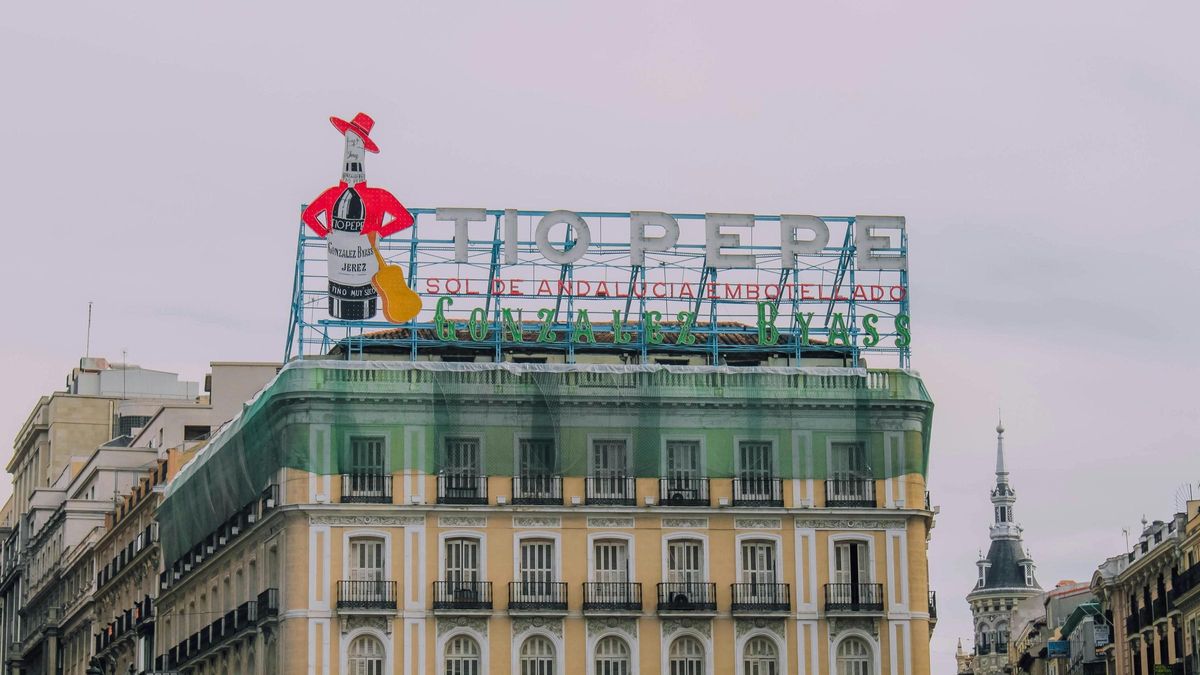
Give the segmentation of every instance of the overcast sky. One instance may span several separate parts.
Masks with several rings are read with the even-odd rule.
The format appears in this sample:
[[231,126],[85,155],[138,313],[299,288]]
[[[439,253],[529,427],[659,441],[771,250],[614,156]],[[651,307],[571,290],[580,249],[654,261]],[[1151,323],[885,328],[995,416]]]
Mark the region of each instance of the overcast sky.
[[9,242],[0,273],[7,299],[0,351],[8,355],[0,392],[0,439],[12,439],[39,395],[59,386],[83,352],[87,301],[96,302],[91,352],[201,378],[209,361],[279,359],[283,352],[299,204],[336,179],[341,147],[326,117],[368,111],[384,153],[369,159],[370,178],[412,206],[906,215],[910,232],[914,360],[936,401],[929,482],[939,514],[928,554],[941,617],[932,645],[935,674],[952,674],[955,639],[972,634],[964,596],[974,582],[976,553],[987,545],[997,408],[1003,407],[1017,508],[1043,587],[1065,578],[1087,580],[1100,561],[1123,550],[1122,528],[1173,513],[1179,486],[1200,479],[1197,330],[1200,73],[1196,65],[1197,4],[1086,2],[834,3],[566,2],[372,3],[93,3],[18,3],[0,12],[0,190]]

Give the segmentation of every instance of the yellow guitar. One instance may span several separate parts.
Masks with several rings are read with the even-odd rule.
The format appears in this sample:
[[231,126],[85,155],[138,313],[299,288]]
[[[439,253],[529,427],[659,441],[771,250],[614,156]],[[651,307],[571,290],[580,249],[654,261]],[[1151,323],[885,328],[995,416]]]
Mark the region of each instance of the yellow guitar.
[[372,232],[367,235],[373,249],[379,268],[372,278],[372,284],[381,298],[382,311],[386,319],[393,323],[404,323],[416,317],[422,307],[421,297],[408,287],[403,269],[396,265],[387,264],[381,254],[377,242],[378,233]]

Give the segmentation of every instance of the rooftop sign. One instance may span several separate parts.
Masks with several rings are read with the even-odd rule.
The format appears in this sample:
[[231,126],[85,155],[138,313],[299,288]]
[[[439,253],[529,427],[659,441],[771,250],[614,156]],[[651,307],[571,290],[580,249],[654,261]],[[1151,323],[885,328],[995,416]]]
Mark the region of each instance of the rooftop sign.
[[[351,123],[333,120],[346,139],[342,180],[305,208],[300,229],[287,358],[328,351],[334,344],[361,345],[365,337],[412,348],[450,343],[489,349],[498,358],[509,348],[532,342],[573,355],[594,348],[712,353],[714,363],[735,350],[770,351],[798,356],[809,349],[845,351],[855,362],[868,351],[894,354],[900,367],[908,366],[911,337],[908,309],[908,246],[903,216],[820,216],[795,214],[550,211],[477,208],[405,208],[391,194],[366,184],[361,139],[370,119],[362,114]],[[383,328],[406,328],[378,335]]]

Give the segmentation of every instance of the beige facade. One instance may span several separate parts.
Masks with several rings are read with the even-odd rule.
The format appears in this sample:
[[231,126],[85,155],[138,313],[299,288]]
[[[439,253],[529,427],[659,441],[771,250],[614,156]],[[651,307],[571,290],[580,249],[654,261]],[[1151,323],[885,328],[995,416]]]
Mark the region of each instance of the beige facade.
[[[573,411],[543,426],[546,412],[517,385],[529,378],[486,369],[456,372],[438,387],[425,388],[423,377],[443,377],[439,370],[310,363],[290,365],[254,407],[206,447],[169,488],[159,522],[186,525],[165,548],[165,587],[158,599],[157,669],[190,673],[423,674],[575,673],[592,675],[752,673],[756,675],[928,673],[932,624],[926,548],[932,522],[923,475],[929,402],[902,396],[909,373],[874,373],[880,400],[865,402],[866,381],[853,372],[825,372],[806,387],[802,369],[779,378],[747,368],[715,393],[716,369],[670,371],[675,383],[691,393],[665,418],[661,400],[637,402],[637,382],[651,371],[630,369],[626,393],[602,381],[593,388],[557,388],[554,402]],[[264,482],[214,506],[201,498],[229,472],[258,470]],[[783,383],[795,388],[773,405],[747,400]],[[505,391],[503,403],[477,400],[482,391]],[[336,392],[316,382],[346,382]]]

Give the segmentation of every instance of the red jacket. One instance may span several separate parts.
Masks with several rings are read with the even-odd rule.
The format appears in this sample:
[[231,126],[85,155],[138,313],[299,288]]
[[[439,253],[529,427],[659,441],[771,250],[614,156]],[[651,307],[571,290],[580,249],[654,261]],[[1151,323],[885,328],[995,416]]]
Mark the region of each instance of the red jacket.
[[[365,235],[374,232],[384,237],[408,228],[413,225],[414,219],[405,207],[387,189],[368,187],[365,181],[353,186],[363,200],[365,212],[365,219],[361,234]],[[332,209],[337,199],[347,187],[347,183],[340,181],[337,186],[331,187],[323,192],[303,210],[302,221],[322,238],[329,233]],[[384,214],[390,214],[392,219],[384,225]],[[318,215],[325,213],[325,223],[320,222]]]

